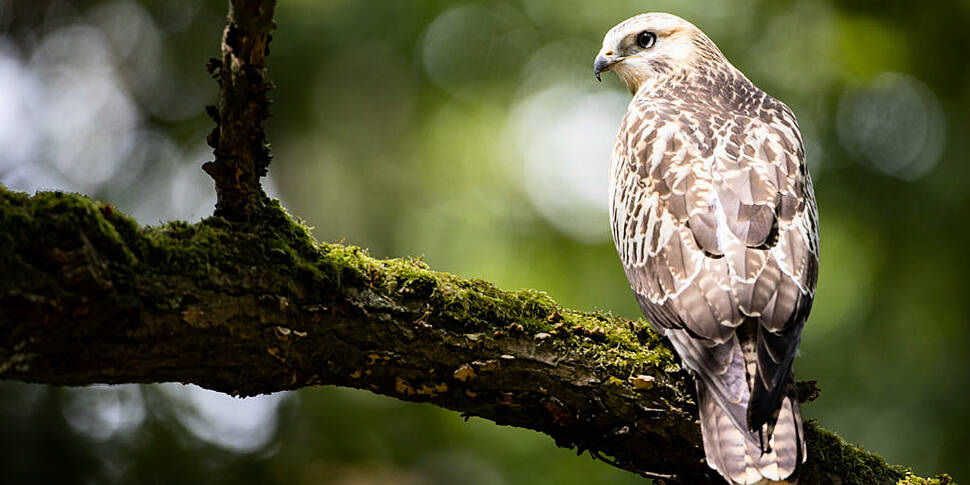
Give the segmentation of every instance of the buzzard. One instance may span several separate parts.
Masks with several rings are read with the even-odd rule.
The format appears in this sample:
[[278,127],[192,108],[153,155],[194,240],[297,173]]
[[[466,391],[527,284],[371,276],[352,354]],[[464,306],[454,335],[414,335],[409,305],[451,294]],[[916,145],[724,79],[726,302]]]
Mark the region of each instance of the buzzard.
[[811,308],[816,284],[819,252],[817,211],[797,121],[788,106],[763,92],[734,67],[702,31],[679,17],[663,13],[646,13],[623,21],[607,32],[594,64],[594,74],[615,71],[633,96],[619,129],[611,162],[610,197],[612,235],[626,274],[642,310],[656,331],[667,336],[695,379],[706,462],[733,485],[785,481],[806,458],[806,447],[792,369],[802,330]]

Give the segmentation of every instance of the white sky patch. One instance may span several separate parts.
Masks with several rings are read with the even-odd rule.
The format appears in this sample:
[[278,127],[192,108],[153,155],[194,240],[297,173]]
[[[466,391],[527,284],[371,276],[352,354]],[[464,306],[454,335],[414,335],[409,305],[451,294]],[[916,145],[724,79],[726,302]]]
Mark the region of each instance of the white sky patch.
[[556,85],[520,101],[512,110],[508,123],[508,132],[521,157],[521,166],[513,167],[515,179],[520,181],[530,200],[540,214],[555,227],[574,238],[587,242],[599,242],[610,237],[608,210],[609,163],[618,127],[629,100],[627,94],[605,88],[597,92],[575,85]]
[[281,393],[244,398],[237,398],[218,392],[207,390],[196,386],[170,383],[159,385],[160,389],[166,393],[169,398],[179,402],[182,406],[176,415],[178,420],[194,435],[202,440],[232,451],[241,452],[251,452],[259,450],[268,444],[275,434],[277,426],[277,409],[286,395]]

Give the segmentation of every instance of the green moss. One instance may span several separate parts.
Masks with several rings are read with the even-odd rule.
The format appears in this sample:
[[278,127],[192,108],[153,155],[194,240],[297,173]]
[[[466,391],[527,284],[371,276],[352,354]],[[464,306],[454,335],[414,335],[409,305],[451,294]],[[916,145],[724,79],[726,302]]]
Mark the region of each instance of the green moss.
[[30,241],[35,238],[41,225],[37,218],[48,218],[43,224],[45,236],[69,241],[81,238],[85,245],[96,248],[110,259],[121,259],[129,263],[134,261],[134,256],[129,250],[119,228],[127,232],[136,224],[129,218],[118,213],[112,206],[94,201],[81,195],[58,192],[39,192],[32,196],[7,190],[0,185],[0,218],[2,218],[4,231],[2,237],[6,247],[13,247],[19,241]]
[[145,269],[153,273],[178,271],[185,274],[198,275],[210,274],[219,271],[220,261],[231,255],[232,251],[227,243],[230,237],[225,231],[204,222],[191,225],[180,222],[171,222],[142,232],[139,237],[133,238],[133,243],[138,245],[144,262],[149,263]]
[[896,485],[957,485],[950,476],[946,474],[941,474],[929,479],[914,476],[910,473],[903,479],[898,481]]
[[371,257],[366,250],[353,246],[319,243],[318,258],[311,264],[329,284],[336,288],[365,285],[371,290],[395,300],[425,302],[429,310],[453,324],[460,324],[465,332],[490,334],[501,332],[511,325],[518,324],[526,334],[534,335],[540,332],[555,333],[554,341],[561,352],[578,352],[595,368],[602,369],[622,378],[649,367],[662,371],[673,371],[678,369],[671,351],[654,332],[645,330],[648,325],[642,321],[634,322],[607,314],[580,312],[562,308],[545,292],[529,289],[514,291],[505,291],[486,281],[460,278],[450,274],[431,270],[424,262],[412,258],[381,260]]
[[[850,445],[834,433],[819,428],[815,421],[805,422],[805,430],[810,462],[827,464],[827,470],[812,470],[818,473],[835,472],[846,478],[845,484],[868,485],[882,483],[894,483],[904,479],[909,471],[903,467],[889,465],[880,457],[867,451],[863,448]],[[810,475],[802,478],[809,483],[824,483],[824,478]]]
[[953,485],[954,483],[948,475],[941,475],[928,479],[914,476],[909,468],[887,464],[882,458],[863,449],[847,443],[834,433],[819,428],[815,421],[805,422],[805,432],[809,455],[807,471],[800,478],[801,483],[827,483],[828,477],[832,475],[842,477],[845,485],[866,485],[895,483],[899,485]]

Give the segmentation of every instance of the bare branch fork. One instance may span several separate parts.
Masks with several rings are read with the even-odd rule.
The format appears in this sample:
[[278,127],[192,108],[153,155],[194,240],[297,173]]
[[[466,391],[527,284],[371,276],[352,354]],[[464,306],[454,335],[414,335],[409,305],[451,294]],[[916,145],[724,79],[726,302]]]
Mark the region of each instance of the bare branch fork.
[[[0,190],[0,378],[54,384],[185,382],[236,395],[245,396],[324,384],[359,388],[409,401],[420,401],[549,435],[558,445],[586,451],[608,463],[669,484],[721,484],[721,479],[705,465],[689,377],[680,369],[666,343],[643,322],[562,308],[541,291],[503,291],[488,283],[433,271],[418,260],[375,260],[358,248],[317,242],[274,201],[267,200],[259,184],[271,159],[262,124],[268,112],[266,68],[274,0],[232,0],[222,44],[222,58],[209,64],[221,87],[218,107],[209,110],[217,125],[209,137],[216,159],[203,167],[215,181],[218,200],[215,216],[196,224],[178,222],[143,228],[111,206],[77,195],[41,192],[33,196]],[[847,443],[813,423],[807,423],[809,459],[799,474],[801,484],[950,484],[948,476],[925,480]]]

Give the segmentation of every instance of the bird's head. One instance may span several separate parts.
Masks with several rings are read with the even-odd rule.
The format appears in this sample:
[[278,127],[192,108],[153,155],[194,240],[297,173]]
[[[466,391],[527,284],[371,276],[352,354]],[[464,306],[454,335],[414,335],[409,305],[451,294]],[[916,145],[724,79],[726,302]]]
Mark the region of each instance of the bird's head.
[[654,84],[681,69],[690,66],[699,57],[720,56],[720,53],[707,36],[691,23],[674,15],[663,13],[645,13],[625,20],[613,27],[605,36],[602,47],[594,61],[594,73],[599,80],[601,72],[615,71],[633,95],[645,84]]

